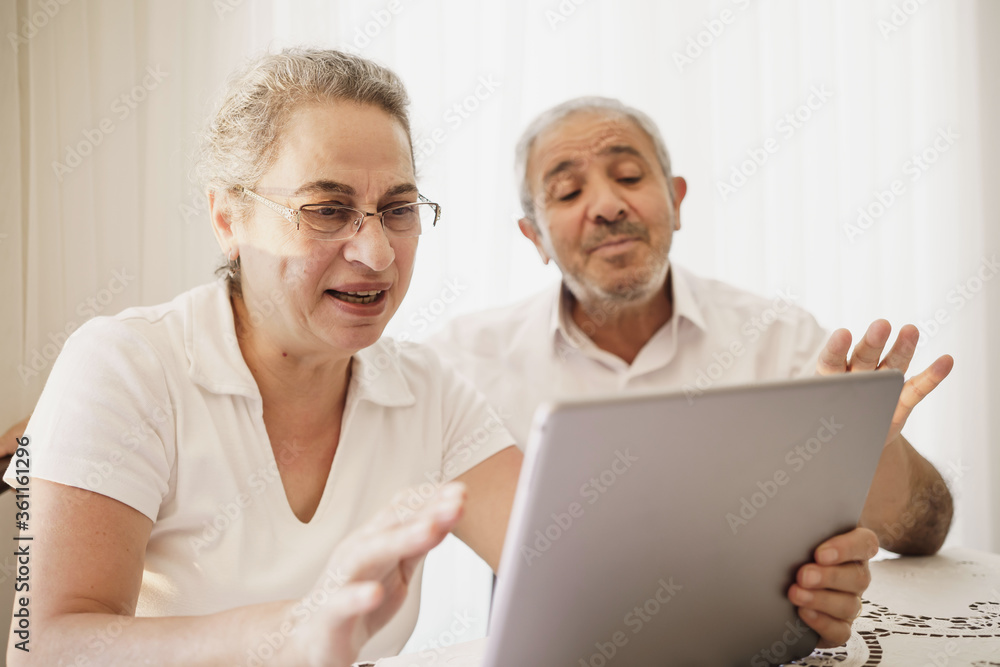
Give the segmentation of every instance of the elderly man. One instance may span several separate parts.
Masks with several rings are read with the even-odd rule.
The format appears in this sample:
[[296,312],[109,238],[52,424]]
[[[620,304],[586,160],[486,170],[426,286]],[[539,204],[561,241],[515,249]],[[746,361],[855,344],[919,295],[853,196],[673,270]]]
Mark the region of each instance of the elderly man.
[[[643,113],[607,98],[584,98],[568,101],[542,114],[527,129],[516,149],[524,217],[518,222],[522,233],[534,244],[543,262],[554,261],[563,274],[562,284],[512,306],[456,319],[430,343],[488,395],[523,448],[535,408],[545,400],[637,389],[683,390],[692,397],[710,386],[883,368],[907,369],[919,335],[914,326],[904,326],[891,350],[881,359],[891,328],[884,319],[873,323],[848,359],[850,332],[841,329],[828,336],[810,315],[791,304],[785,295],[769,301],[724,284],[696,277],[668,261],[672,234],[680,228],[680,205],[686,192],[685,179],[672,176],[668,152],[654,123]],[[849,561],[865,564],[874,553],[875,532],[881,545],[900,553],[933,554],[946,537],[951,517],[951,496],[937,471],[899,433],[911,409],[950,372],[952,361],[947,355],[905,384],[858,530],[832,539],[817,549],[817,567],[804,567],[788,596],[803,609],[803,619],[826,636],[849,631],[853,603],[867,585],[867,568],[848,567]],[[831,606],[812,604],[818,597]]]

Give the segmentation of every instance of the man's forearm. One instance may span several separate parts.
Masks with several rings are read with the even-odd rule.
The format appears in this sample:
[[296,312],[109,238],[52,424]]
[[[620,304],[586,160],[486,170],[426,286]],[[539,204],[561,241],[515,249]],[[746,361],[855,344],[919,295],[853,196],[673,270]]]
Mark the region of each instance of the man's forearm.
[[859,525],[876,533],[883,548],[905,555],[927,555],[935,553],[942,545],[949,530],[953,511],[952,499],[949,489],[938,471],[911,446],[902,435],[884,448]]

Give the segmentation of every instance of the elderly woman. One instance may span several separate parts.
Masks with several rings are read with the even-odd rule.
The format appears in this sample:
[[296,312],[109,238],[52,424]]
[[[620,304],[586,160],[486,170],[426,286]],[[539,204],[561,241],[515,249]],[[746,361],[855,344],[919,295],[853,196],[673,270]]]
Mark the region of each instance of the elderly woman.
[[[418,606],[421,558],[451,530],[497,570],[521,456],[512,439],[475,390],[448,372],[423,347],[398,345],[379,338],[408,289],[419,235],[435,224],[440,210],[417,190],[405,92],[395,74],[366,60],[333,51],[294,50],[262,57],[233,79],[204,140],[201,164],[216,239],[228,261],[226,280],[192,289],[166,304],[91,320],[68,339],[28,425],[30,442],[4,479],[24,487],[23,453],[30,464],[30,654],[10,642],[8,664],[81,665],[346,665],[356,658],[398,653],[415,624]],[[855,616],[868,575],[866,557],[854,566],[828,567],[834,584],[806,606],[822,617],[812,624],[828,643],[843,642],[842,626]],[[852,532],[827,543],[846,550],[864,550],[874,536]]]
[[[421,557],[451,530],[496,569],[522,455],[476,391],[444,370],[430,351],[379,339],[409,287],[419,235],[434,226],[440,210],[416,189],[405,88],[392,72],[360,58],[332,51],[295,50],[263,57],[233,78],[203,142],[201,165],[216,238],[229,263],[228,280],[186,291],[171,302],[90,321],[68,340],[30,421],[31,653],[8,647],[11,665],[33,657],[32,664],[233,664],[346,665],[356,656],[396,654],[408,638],[418,614]],[[409,486],[424,490],[455,478],[428,502],[416,491],[392,501],[396,492]]]

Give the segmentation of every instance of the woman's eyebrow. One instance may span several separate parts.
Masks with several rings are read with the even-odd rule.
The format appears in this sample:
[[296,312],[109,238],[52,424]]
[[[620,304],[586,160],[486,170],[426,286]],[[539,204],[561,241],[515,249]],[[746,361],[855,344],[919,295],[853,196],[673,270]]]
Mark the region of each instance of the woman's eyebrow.
[[354,188],[346,184],[328,180],[317,180],[305,184],[301,186],[292,193],[292,196],[301,196],[311,194],[319,194],[334,193],[352,196],[356,194]]
[[418,189],[415,183],[401,183],[392,187],[385,192],[383,196],[386,197],[391,197],[404,194],[418,193]]
[[[317,180],[305,184],[301,186],[292,193],[292,196],[318,195],[335,193],[350,196],[356,196],[356,191],[353,187],[343,183],[327,180]],[[404,194],[417,193],[418,189],[414,182],[404,182],[391,187],[381,196],[390,197]]]

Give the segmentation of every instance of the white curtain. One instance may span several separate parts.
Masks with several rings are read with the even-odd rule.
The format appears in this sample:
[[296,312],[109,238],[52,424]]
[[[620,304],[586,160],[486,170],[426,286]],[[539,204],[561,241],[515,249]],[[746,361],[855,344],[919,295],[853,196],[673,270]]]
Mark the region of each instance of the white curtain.
[[[534,114],[573,95],[615,95],[653,115],[689,188],[672,256],[677,263],[764,294],[786,288],[827,327],[847,326],[858,336],[875,317],[918,324],[926,336],[913,365],[921,369],[945,351],[956,356],[955,372],[913,415],[905,433],[942,471],[955,493],[957,510],[949,544],[1000,551],[1000,357],[992,340],[1000,325],[998,196],[1000,91],[1000,4],[991,0],[681,1],[540,0],[536,2],[245,0],[20,0],[0,4],[1,204],[0,428],[30,412],[66,332],[94,315],[167,300],[184,289],[209,280],[220,256],[210,230],[203,197],[189,180],[194,137],[226,75],[250,54],[295,43],[353,49],[393,67],[409,86],[423,191],[445,207],[441,227],[422,239],[414,285],[388,333],[420,339],[452,316],[518,299],[557,279],[520,236],[511,147]],[[476,624],[457,639],[478,637],[485,626],[482,586],[470,583],[433,597],[410,648],[448,640],[454,613],[470,612]],[[427,576],[479,582],[483,566],[446,560]]]

